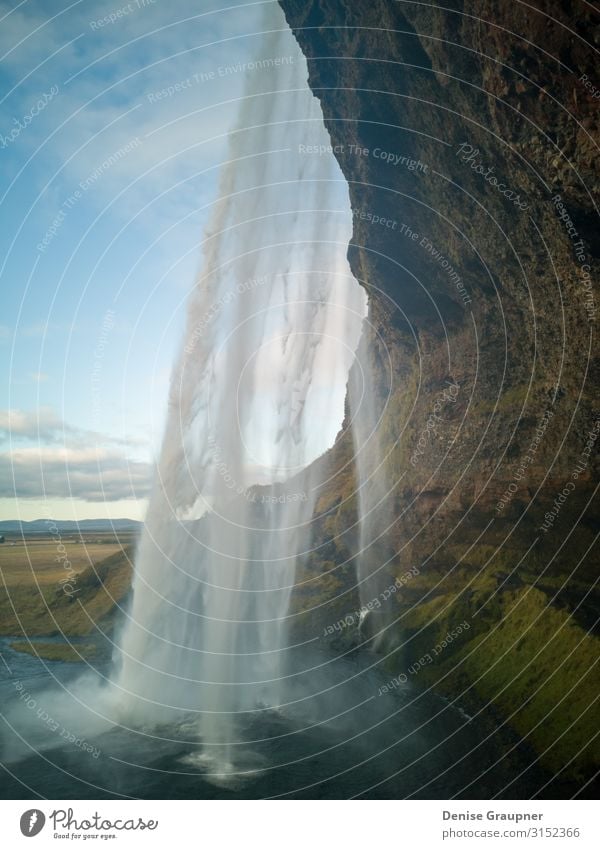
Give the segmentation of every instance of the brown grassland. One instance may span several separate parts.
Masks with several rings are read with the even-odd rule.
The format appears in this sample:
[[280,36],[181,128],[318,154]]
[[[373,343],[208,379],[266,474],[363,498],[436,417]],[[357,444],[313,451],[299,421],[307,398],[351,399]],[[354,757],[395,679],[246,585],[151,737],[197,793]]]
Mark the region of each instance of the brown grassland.
[[[89,534],[83,536],[83,542],[69,537],[37,537],[9,540],[0,546],[0,635],[22,638],[98,636],[111,633],[116,619],[131,585],[132,558],[135,535]],[[57,648],[39,642],[33,644],[41,656],[51,659],[63,659]],[[12,643],[12,648],[32,652],[28,642]]]

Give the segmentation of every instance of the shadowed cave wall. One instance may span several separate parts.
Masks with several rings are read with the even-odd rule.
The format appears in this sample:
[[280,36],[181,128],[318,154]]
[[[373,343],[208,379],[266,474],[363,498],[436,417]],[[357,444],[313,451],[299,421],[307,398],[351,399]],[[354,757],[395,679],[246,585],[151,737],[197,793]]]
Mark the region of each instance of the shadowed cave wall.
[[[593,683],[600,651],[595,560],[598,414],[593,390],[599,376],[595,329],[597,308],[591,284],[599,267],[597,103],[586,80],[594,80],[600,32],[586,4],[456,2],[446,9],[419,3],[279,0],[309,63],[309,84],[321,102],[333,149],[349,184],[355,227],[348,254],[353,272],[369,293],[369,349],[394,522],[384,542],[371,550],[375,563],[384,563],[382,585],[401,579],[379,620],[381,662],[393,673],[404,672],[464,620],[472,627],[412,677],[415,684],[441,692],[462,707],[513,727],[560,782],[585,784],[597,770],[598,748],[592,740],[599,721]],[[347,432],[321,461],[333,476],[320,497],[314,555],[306,566],[307,583],[293,601],[294,628],[320,634],[359,604],[353,587],[352,552],[356,545],[354,480],[346,464],[354,452]],[[353,625],[336,630],[331,643],[341,651],[369,642],[374,634]],[[459,387],[450,401],[448,385]]]

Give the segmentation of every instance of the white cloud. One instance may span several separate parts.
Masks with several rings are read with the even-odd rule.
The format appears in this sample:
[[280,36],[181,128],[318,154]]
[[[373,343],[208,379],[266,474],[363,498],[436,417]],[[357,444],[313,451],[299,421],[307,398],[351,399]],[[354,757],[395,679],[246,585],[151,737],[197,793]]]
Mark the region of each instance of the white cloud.
[[150,464],[130,460],[121,452],[105,449],[30,448],[0,453],[0,498],[72,498],[99,502],[146,498],[150,490],[152,471]]
[[67,431],[63,421],[51,408],[43,407],[34,412],[15,409],[0,410],[0,439],[7,439],[24,438],[29,439],[54,440]]
[[[86,3],[43,25],[50,16],[34,1],[3,20],[5,49],[23,41],[7,58],[16,82],[59,47],[64,47],[48,64],[15,90],[6,106],[16,118],[25,113],[45,85],[57,85],[59,90],[50,107],[19,136],[19,145],[32,152],[48,138],[49,132],[65,122],[65,127],[44,148],[52,167],[65,168],[47,197],[49,208],[64,202],[71,192],[110,156],[135,139],[141,139],[140,147],[106,170],[81,203],[94,202],[100,211],[123,189],[133,182],[118,202],[119,212],[126,221],[145,204],[202,169],[219,164],[226,145],[224,137],[237,113],[236,98],[242,94],[244,73],[236,73],[220,78],[217,69],[253,58],[259,42],[251,34],[260,31],[261,7],[253,5],[225,11],[203,9],[194,14],[187,0],[172,0],[143,7],[96,31],[90,30],[90,22],[107,14],[103,3]],[[145,214],[144,223],[152,222],[158,230],[182,218],[211,197],[196,181],[181,186]],[[170,97],[156,98],[152,96],[171,85],[190,82]],[[194,74],[216,74],[205,82],[193,80]],[[66,43],[81,33],[82,37],[70,46]],[[0,4],[0,11],[7,11],[7,4]],[[220,101],[233,101],[218,107]]]
[[[0,452],[0,498],[73,498],[89,501],[113,501],[145,498],[149,493],[152,475],[152,464],[130,457],[131,449],[140,445],[140,440],[124,440],[68,425],[50,408],[45,407],[34,411],[0,410],[0,439],[11,442],[10,448]],[[23,441],[36,443],[23,446]]]

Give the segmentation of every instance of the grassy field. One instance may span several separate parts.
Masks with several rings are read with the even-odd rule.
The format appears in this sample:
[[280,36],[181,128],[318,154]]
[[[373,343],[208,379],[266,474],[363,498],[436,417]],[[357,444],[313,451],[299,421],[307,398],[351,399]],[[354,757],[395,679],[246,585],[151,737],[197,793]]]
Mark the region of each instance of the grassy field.
[[58,635],[83,636],[101,631],[110,633],[119,612],[119,606],[130,590],[134,535],[90,534],[83,537],[83,542],[65,537],[34,537],[0,545],[0,636],[37,637]]
[[36,537],[24,540],[9,541],[0,545],[0,571],[7,586],[22,586],[25,582],[35,586],[36,582],[44,585],[57,584],[73,573],[79,573],[123,549],[123,543],[111,535],[101,541],[97,534],[82,542],[54,537]]

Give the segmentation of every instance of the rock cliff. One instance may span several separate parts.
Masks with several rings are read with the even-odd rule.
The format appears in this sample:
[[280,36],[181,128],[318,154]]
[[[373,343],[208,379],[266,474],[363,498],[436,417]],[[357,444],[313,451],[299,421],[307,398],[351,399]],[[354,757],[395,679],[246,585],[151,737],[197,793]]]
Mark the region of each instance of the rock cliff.
[[[340,647],[372,641],[388,668],[516,730],[556,778],[544,792],[549,795],[585,785],[597,769],[598,749],[593,739],[598,723],[593,682],[600,651],[597,629],[599,602],[594,565],[598,416],[594,390],[598,375],[595,280],[600,262],[598,219],[598,20],[589,5],[535,0],[534,4],[453,1],[443,7],[411,2],[332,0],[279,0],[308,61],[310,86],[321,102],[333,150],[348,181],[355,225],[348,257],[354,274],[369,293],[368,345],[394,522],[388,533],[383,570],[386,582],[399,588],[387,599],[377,641],[373,629],[337,629]],[[343,469],[354,451],[346,432],[322,461],[339,474],[322,494],[315,552],[306,573],[323,577],[293,601],[297,627],[323,627],[357,607],[352,574],[352,528],[356,518],[353,476]],[[466,620],[471,627],[449,641],[445,637]],[[428,653],[433,660],[407,671]]]

